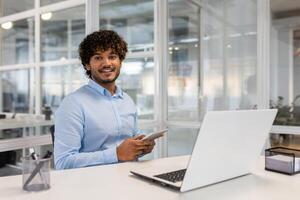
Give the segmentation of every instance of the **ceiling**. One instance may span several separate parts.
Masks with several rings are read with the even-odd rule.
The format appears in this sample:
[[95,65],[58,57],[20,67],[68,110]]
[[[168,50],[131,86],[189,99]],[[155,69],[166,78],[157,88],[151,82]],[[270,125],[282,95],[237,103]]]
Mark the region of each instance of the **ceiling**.
[[291,11],[300,10],[300,0],[270,0],[271,6],[271,12],[274,13],[284,12]]
[[[289,12],[287,11],[293,11],[294,15],[298,10],[300,16],[300,0],[270,0],[271,4],[271,11],[273,14],[282,13],[285,15]],[[22,11],[23,11],[25,7],[27,9],[31,9],[34,7],[33,4],[34,0],[21,0],[23,1],[17,0],[0,0],[0,14],[2,9],[5,13],[10,14]],[[113,2],[116,0],[102,0],[100,1],[102,5],[109,2]],[[134,2],[134,0],[126,0],[129,2]],[[138,12],[138,9],[134,9],[133,11]],[[116,1],[117,4],[120,1]],[[48,0],[44,0],[42,1],[46,1]],[[121,3],[124,4],[124,2]],[[5,6],[5,8],[2,7]]]

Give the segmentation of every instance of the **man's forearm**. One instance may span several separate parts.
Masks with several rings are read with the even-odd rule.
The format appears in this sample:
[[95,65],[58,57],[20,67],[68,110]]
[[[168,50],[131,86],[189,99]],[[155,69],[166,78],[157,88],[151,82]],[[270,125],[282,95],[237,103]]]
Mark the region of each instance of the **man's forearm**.
[[76,152],[72,153],[68,152],[62,153],[57,153],[54,158],[55,160],[55,168],[59,170],[65,169],[76,168],[91,166],[105,164],[110,164],[118,162],[117,156],[116,153],[116,147],[108,149],[101,151],[76,153]]

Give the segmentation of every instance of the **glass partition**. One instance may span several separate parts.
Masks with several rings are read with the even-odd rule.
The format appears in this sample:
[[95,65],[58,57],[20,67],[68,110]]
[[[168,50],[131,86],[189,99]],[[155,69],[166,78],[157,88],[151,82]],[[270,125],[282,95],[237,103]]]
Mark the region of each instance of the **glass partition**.
[[189,1],[169,0],[169,65],[168,88],[168,120],[191,121],[201,121],[206,111],[211,110],[252,109],[257,107],[256,75],[257,31],[257,6],[256,1],[241,0],[217,1],[206,0],[202,1]]
[[154,119],[154,94],[155,90],[154,71],[154,62],[152,58],[133,58],[129,59],[126,59],[122,64],[121,72],[120,76],[117,80],[117,84],[120,85],[123,90],[130,95],[134,102],[136,103],[138,111],[139,119]]
[[34,18],[23,19],[17,21],[2,23],[0,29],[0,65],[7,65],[20,64],[33,63],[34,61],[34,22]]
[[[0,112],[26,113],[30,113],[30,107],[33,108],[33,93],[34,87],[33,89],[34,72],[32,69],[28,70],[22,70],[6,71],[0,72],[1,81],[0,88],[1,102],[0,107]],[[32,109],[31,112],[32,114]]]
[[85,35],[85,8],[86,7],[82,6],[72,8],[58,11],[54,12],[44,13],[41,16],[41,61],[62,60],[70,59],[74,58],[78,58],[78,48],[79,44]]
[[[137,106],[139,119],[154,119],[154,97],[155,89],[154,60],[152,51],[154,50],[154,4],[153,0],[116,0],[114,1],[100,1],[99,12],[100,17],[99,22],[100,29],[110,29],[115,31],[122,36],[127,43],[130,56],[130,58],[124,60],[122,65],[120,77],[117,79],[117,83],[123,90],[129,94]],[[144,53],[146,56],[137,55],[137,53]]]
[[200,4],[195,3],[192,1],[183,1],[178,0],[174,1],[169,1],[169,47],[168,45],[169,53],[168,87],[168,120],[174,120],[195,121],[199,120],[199,108],[200,72],[200,16],[201,8]]
[[35,0],[0,0],[0,17],[14,14],[34,8],[34,4]]
[[50,106],[54,112],[58,108],[61,102],[65,96],[74,91],[86,83],[87,83],[87,79],[85,75],[85,71],[81,65],[75,64],[76,65],[53,66],[47,66],[43,67],[41,71],[42,87],[42,106]]
[[117,0],[113,1],[100,1],[100,18],[99,22],[100,26],[100,29],[110,29],[114,30],[120,34],[126,41],[128,43],[129,51],[134,52],[146,51],[153,50],[154,34],[154,7],[153,0]]
[[300,1],[288,1],[290,2],[282,1],[271,1],[271,11],[272,15],[270,41],[270,50],[271,57],[270,62],[271,66],[270,83],[271,90],[270,95],[270,107],[279,109],[274,125],[289,126],[300,126],[300,59],[300,13],[293,11],[296,9],[300,9]]

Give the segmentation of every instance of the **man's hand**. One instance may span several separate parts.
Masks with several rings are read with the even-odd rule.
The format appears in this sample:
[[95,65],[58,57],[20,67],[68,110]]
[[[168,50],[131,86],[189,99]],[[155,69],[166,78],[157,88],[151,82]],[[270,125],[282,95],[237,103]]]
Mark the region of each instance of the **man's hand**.
[[146,145],[147,145],[145,149],[143,150],[143,154],[146,154],[151,153],[155,145],[156,144],[154,140],[145,140]]
[[141,139],[146,136],[142,135],[139,135],[139,136],[132,138],[127,139],[122,142],[117,148],[117,156],[119,161],[132,161],[137,159],[139,155],[143,154],[145,151],[145,150],[149,151],[149,141],[142,141]]

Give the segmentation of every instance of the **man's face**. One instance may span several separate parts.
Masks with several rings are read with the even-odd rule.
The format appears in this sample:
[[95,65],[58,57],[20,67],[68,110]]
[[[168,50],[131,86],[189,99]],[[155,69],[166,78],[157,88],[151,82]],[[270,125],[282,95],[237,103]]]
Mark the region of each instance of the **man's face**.
[[91,71],[91,75],[93,79],[94,80],[100,84],[107,84],[114,83],[114,82],[118,77],[120,73],[121,64],[121,60],[117,54],[113,53],[111,49],[110,49],[106,51],[97,51],[90,59],[90,61],[86,68]]

